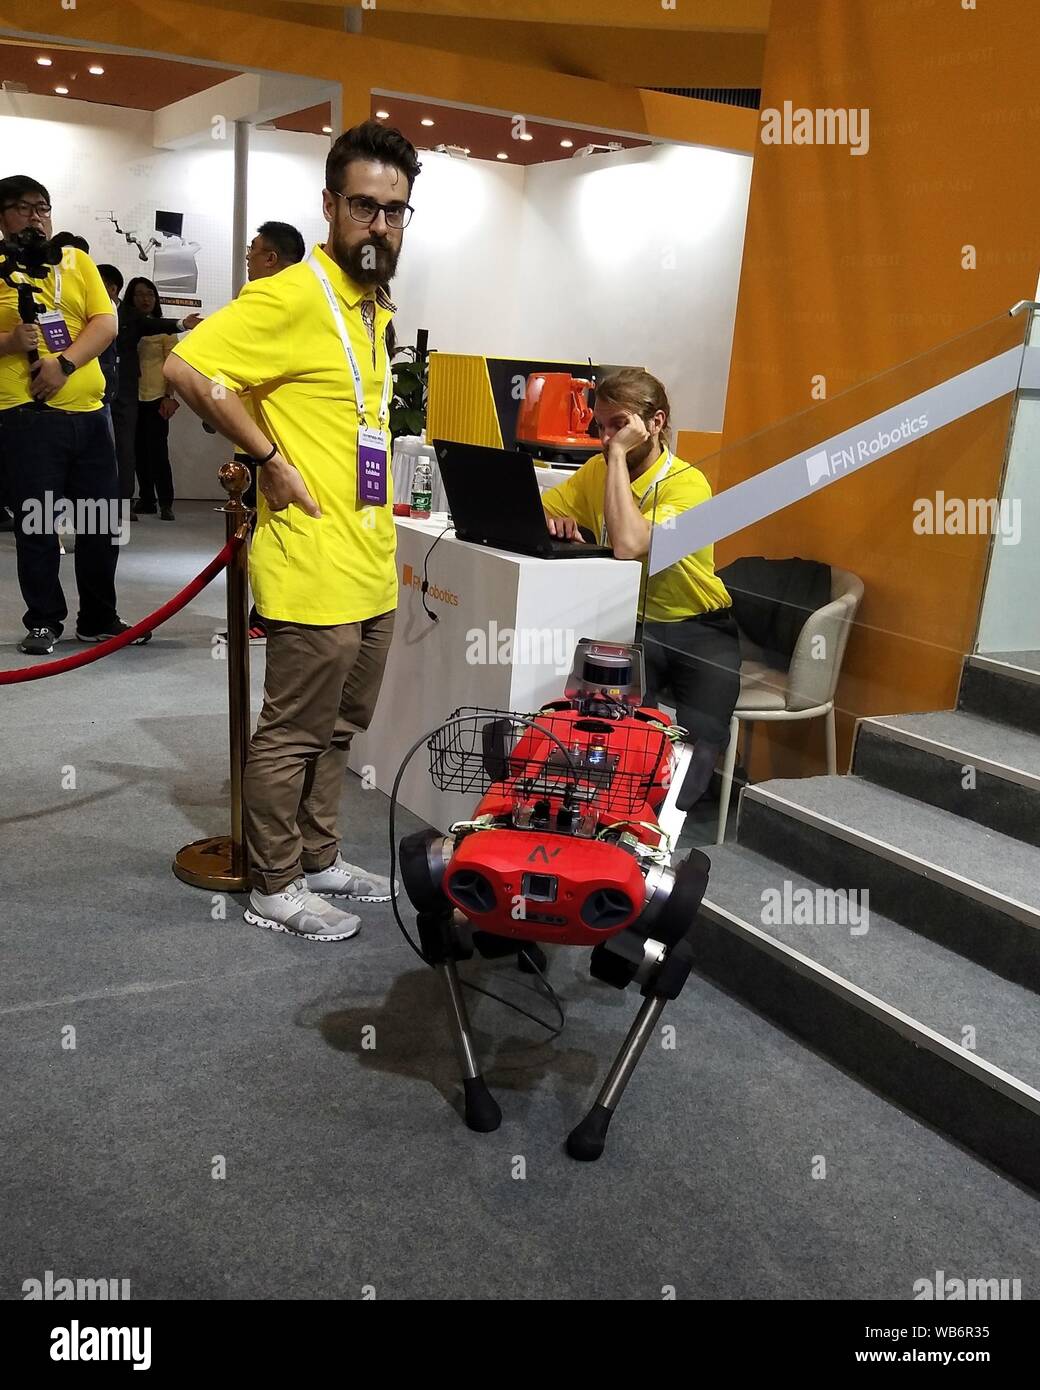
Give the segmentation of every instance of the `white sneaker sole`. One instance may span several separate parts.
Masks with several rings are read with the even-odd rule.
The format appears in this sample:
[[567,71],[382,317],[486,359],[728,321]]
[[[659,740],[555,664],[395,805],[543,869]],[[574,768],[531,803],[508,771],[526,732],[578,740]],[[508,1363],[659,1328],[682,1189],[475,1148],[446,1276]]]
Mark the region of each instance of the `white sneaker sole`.
[[314,887],[308,880],[307,885],[308,891],[316,893],[320,896],[335,899],[372,903],[380,903],[392,901],[390,892],[383,894],[358,894],[338,892],[334,889]]
[[361,930],[361,924],[337,934],[328,933],[316,934],[298,932],[287,926],[272,919],[265,918],[247,908],[244,913],[244,920],[249,924],[289,935],[295,938],[318,942],[333,942],[347,940],[359,934]]

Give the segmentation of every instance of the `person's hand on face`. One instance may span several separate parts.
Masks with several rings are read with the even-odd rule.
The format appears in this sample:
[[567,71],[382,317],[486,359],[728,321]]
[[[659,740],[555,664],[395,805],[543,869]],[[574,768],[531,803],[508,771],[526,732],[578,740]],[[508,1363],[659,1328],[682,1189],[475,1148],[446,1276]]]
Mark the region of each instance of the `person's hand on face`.
[[613,435],[608,446],[608,453],[619,450],[624,457],[633,449],[646,442],[650,437],[646,424],[639,415],[631,412],[626,412],[626,424]]

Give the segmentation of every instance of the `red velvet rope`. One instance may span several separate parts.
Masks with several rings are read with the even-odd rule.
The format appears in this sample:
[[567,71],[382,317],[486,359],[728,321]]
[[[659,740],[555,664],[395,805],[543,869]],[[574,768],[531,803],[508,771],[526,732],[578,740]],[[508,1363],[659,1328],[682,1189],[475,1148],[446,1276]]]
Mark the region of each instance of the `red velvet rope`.
[[34,666],[0,672],[0,686],[43,678],[86,665],[128,645],[141,636],[157,627],[182,609],[197,596],[228,563],[243,540],[244,535],[237,535],[229,540],[209,564],[183,589],[154,612],[130,627],[127,631],[74,655]]

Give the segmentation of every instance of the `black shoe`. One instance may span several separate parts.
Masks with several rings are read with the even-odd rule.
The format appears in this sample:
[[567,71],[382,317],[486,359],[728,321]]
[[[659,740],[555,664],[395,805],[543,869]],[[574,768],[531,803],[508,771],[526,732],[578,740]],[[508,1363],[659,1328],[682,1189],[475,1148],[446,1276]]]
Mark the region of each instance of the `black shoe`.
[[163,521],[171,522],[175,521],[175,516],[172,507],[162,507],[160,513],[160,519]]
[[39,655],[47,655],[52,653],[59,636],[57,631],[47,626],[40,626],[30,629],[26,636],[18,646],[18,650],[24,654]]
[[[128,631],[131,625],[124,622],[120,619],[117,620],[100,633],[88,633],[82,630],[77,623],[76,636],[78,641],[88,643],[100,643]],[[130,645],[142,645],[150,641],[152,637],[152,632],[147,632],[135,639]]]
[[15,523],[14,516],[4,507],[0,507],[0,532],[13,532],[15,528]]
[[132,508],[132,512],[135,511],[140,515],[155,515],[157,512],[157,505],[153,502],[146,502],[138,501]]

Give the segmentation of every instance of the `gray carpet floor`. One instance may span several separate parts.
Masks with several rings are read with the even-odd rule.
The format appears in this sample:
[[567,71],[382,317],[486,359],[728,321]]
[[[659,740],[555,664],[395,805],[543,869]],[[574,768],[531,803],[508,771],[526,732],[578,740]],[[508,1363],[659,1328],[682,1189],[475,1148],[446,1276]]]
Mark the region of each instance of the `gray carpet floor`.
[[[681,1298],[911,1299],[915,1278],[947,1275],[1020,1278],[1026,1299],[1040,1289],[1034,1198],[699,977],[663,1017],[677,1029],[674,1050],[651,1044],[617,1115],[604,1159],[580,1166],[564,1155],[561,1141],[589,1104],[638,1001],[589,980],[584,952],[555,951],[550,972],[568,1013],[564,1036],[547,1045],[534,1025],[487,999],[471,999],[487,1074],[505,1113],[497,1134],[474,1136],[459,1121],[457,1072],[435,976],[410,954],[385,906],[364,907],[365,931],[355,941],[322,947],[246,927],[239,899],[221,903],[176,881],[168,865],[179,845],[226,827],[225,665],[211,656],[211,634],[222,625],[223,588],[217,583],[144,648],[127,650],[84,671],[1,691],[3,769],[0,1037],[6,1085],[0,1172],[0,1298],[20,1298],[23,1280],[45,1276],[126,1278],[139,1298],[358,1298],[369,1284],[380,1298],[659,1298],[667,1285]],[[142,520],[120,560],[121,611],[130,620],[152,610],[220,547],[221,523],[206,504],[180,504],[175,526]],[[352,858],[371,865],[387,861],[386,797],[349,779],[342,818]],[[0,536],[0,667],[16,666],[21,611],[10,536]],[[511,965],[470,962],[462,972],[549,1016]],[[262,677],[262,650],[253,649],[255,694]]]

